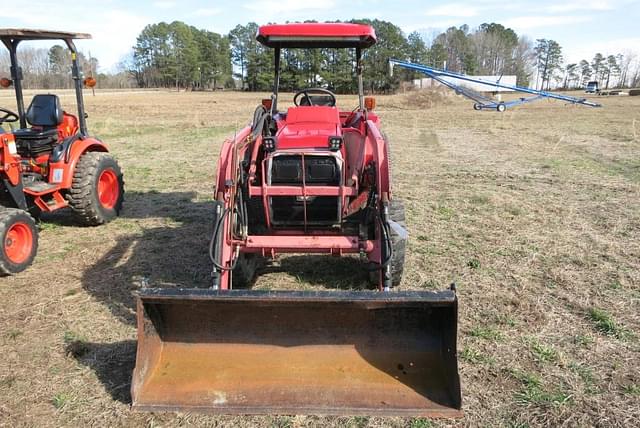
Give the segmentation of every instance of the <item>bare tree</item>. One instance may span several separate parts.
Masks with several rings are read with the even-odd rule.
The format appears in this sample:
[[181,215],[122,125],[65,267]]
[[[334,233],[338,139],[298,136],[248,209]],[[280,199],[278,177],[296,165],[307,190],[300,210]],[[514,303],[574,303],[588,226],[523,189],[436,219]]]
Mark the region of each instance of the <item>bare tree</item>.
[[639,87],[640,85],[640,59],[636,59],[633,73],[630,78],[629,81],[629,87],[633,88],[634,87]]
[[618,62],[620,69],[620,77],[618,85],[620,88],[628,86],[628,82],[629,78],[629,74],[631,71],[632,66],[636,58],[636,53],[627,51],[624,55],[620,54],[618,56]]
[[592,69],[590,63],[585,59],[581,60],[579,64],[580,72],[580,85],[584,87],[586,87],[587,84],[591,78],[592,74]]

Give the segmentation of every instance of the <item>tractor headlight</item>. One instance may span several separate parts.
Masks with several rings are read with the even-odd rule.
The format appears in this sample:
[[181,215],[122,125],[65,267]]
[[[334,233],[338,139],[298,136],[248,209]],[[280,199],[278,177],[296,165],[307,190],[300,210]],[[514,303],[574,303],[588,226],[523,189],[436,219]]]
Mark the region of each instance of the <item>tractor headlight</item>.
[[341,148],[343,141],[342,137],[338,136],[332,136],[330,137],[329,138],[329,147],[331,151],[337,151]]
[[269,152],[274,152],[277,146],[277,141],[275,137],[270,136],[268,137],[264,137],[263,140],[264,149]]

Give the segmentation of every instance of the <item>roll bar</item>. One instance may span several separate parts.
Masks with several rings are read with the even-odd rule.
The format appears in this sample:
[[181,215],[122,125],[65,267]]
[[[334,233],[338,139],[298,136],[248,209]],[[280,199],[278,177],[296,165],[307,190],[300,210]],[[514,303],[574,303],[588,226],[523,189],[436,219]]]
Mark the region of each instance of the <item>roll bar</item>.
[[17,55],[17,48],[20,42],[27,40],[63,40],[71,53],[72,67],[72,77],[76,94],[78,117],[80,132],[82,136],[88,136],[86,117],[83,98],[82,85],[82,71],[77,56],[77,50],[73,41],[75,39],[88,39],[92,37],[88,34],[39,30],[5,29],[0,29],[0,39],[8,50],[11,64],[10,68],[11,78],[14,87],[19,118],[21,128],[27,128],[22,84],[23,76],[22,68],[19,65]]

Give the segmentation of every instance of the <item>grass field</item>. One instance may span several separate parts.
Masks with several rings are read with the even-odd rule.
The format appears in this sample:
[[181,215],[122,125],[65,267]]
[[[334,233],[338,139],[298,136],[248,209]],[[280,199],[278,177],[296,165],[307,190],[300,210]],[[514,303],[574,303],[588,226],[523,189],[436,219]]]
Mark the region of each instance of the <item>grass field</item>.
[[[640,414],[640,97],[603,98],[604,108],[596,109],[544,101],[502,113],[473,111],[469,103],[454,96],[431,105],[413,94],[378,97],[378,110],[391,143],[394,195],[405,200],[410,240],[402,289],[441,289],[456,282],[460,303],[458,346],[465,418],[454,421],[390,418],[327,418],[307,416],[211,417],[187,414],[139,414],[130,411],[130,376],[135,359],[134,291],[141,286],[206,286],[211,266],[205,253],[210,232],[212,183],[221,140],[248,122],[261,94],[147,92],[99,93],[86,98],[90,131],[108,143],[124,169],[127,192],[123,217],[101,228],[77,227],[70,211],[49,215],[41,225],[40,250],[33,267],[20,275],[0,280],[0,426],[412,426],[639,426]],[[256,288],[343,289],[366,287],[366,273],[351,259],[291,256],[278,259],[261,272]],[[9,92],[1,91],[0,106],[14,108]],[[355,97],[340,98],[341,106],[353,108]],[[62,104],[72,106],[73,96],[66,92]]]

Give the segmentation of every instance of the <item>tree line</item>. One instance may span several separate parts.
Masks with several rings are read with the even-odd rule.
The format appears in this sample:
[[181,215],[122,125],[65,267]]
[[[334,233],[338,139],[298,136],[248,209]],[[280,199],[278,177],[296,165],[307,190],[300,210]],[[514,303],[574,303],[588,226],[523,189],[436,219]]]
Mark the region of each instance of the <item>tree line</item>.
[[[640,87],[640,60],[634,55],[604,55],[597,53],[592,60],[565,64],[561,45],[554,40],[540,39],[533,41],[498,23],[485,23],[473,29],[466,25],[452,27],[429,38],[415,31],[407,35],[396,24],[382,20],[359,19],[348,21],[374,26],[379,43],[363,51],[365,90],[374,93],[394,91],[402,81],[425,76],[416,72],[400,70],[392,76],[388,72],[387,59],[392,57],[472,75],[516,75],[518,85],[542,89],[583,87],[588,81],[597,80],[602,87]],[[237,26],[225,35],[197,28],[178,21],[170,23],[163,22],[147,25],[138,36],[130,56],[118,66],[118,73],[97,73],[99,63],[96,58],[80,54],[80,60],[85,73],[97,78],[99,87],[125,88],[130,87],[154,88],[159,87],[197,90],[231,88],[253,91],[268,91],[272,89],[274,69],[273,50],[263,46],[254,39],[259,25],[253,22]],[[322,86],[338,93],[352,92],[356,89],[354,71],[355,53],[350,49],[283,49],[281,65],[281,90],[291,91],[304,87]],[[26,88],[71,88],[69,53],[62,46],[56,45],[49,49],[19,48],[19,55],[24,71]],[[8,53],[0,52],[0,73],[7,76],[9,67]]]
[[179,21],[175,21],[169,24],[162,22],[146,26],[137,38],[133,51],[133,56],[128,69],[135,79],[139,87],[168,87],[200,89],[226,87],[234,87],[232,76],[231,55],[228,37],[206,30],[201,30]]
[[[50,48],[35,48],[25,44],[18,48],[18,60],[23,70],[23,89],[72,89],[74,84],[71,75],[71,55],[66,46],[56,44]],[[130,88],[136,86],[128,71],[122,71],[115,73],[98,73],[99,63],[97,58],[82,52],[78,52],[78,60],[85,76],[95,77],[100,88]],[[8,52],[0,49],[0,77],[10,77],[10,61]]]
[[535,54],[537,75],[535,87],[539,89],[549,89],[554,86],[564,89],[571,89],[585,87],[589,81],[596,81],[607,90],[614,81],[617,88],[628,87],[635,87],[640,85],[640,63],[632,52],[626,55],[621,54],[605,56],[597,52],[591,61],[583,59],[577,63],[570,63],[564,64],[562,49],[557,41],[544,39],[538,39],[534,50]]
[[[30,88],[50,89],[57,88],[65,89],[73,87],[73,81],[71,78],[71,58],[70,53],[67,48],[60,45],[55,45],[48,49],[44,48],[22,47],[18,49],[18,60],[23,70],[23,87]],[[78,52],[78,59],[86,75],[94,75],[98,65],[97,59]],[[10,73],[9,71],[10,65],[9,55],[7,51],[0,53],[0,73],[1,77],[9,77]]]
[[[521,85],[529,85],[533,55],[531,44],[526,38],[518,36],[514,31],[499,24],[484,24],[472,31],[466,26],[452,27],[428,42],[417,31],[407,35],[395,24],[381,20],[362,19],[347,21],[352,23],[367,24],[374,27],[378,40],[377,44],[363,51],[365,89],[371,92],[388,92],[396,89],[400,81],[418,77],[418,73],[404,70],[391,77],[388,71],[387,58],[396,58],[438,67],[446,66],[448,70],[472,74],[516,74]],[[311,50],[283,50],[281,84],[284,91],[302,87],[323,85],[336,92],[351,92],[355,89],[353,71],[355,58],[354,53],[343,49],[327,49]],[[273,51],[262,46],[254,39],[259,25],[253,23],[236,26],[229,34],[232,61],[238,72],[236,76],[241,82],[241,88],[253,91],[270,90],[273,73]]]

